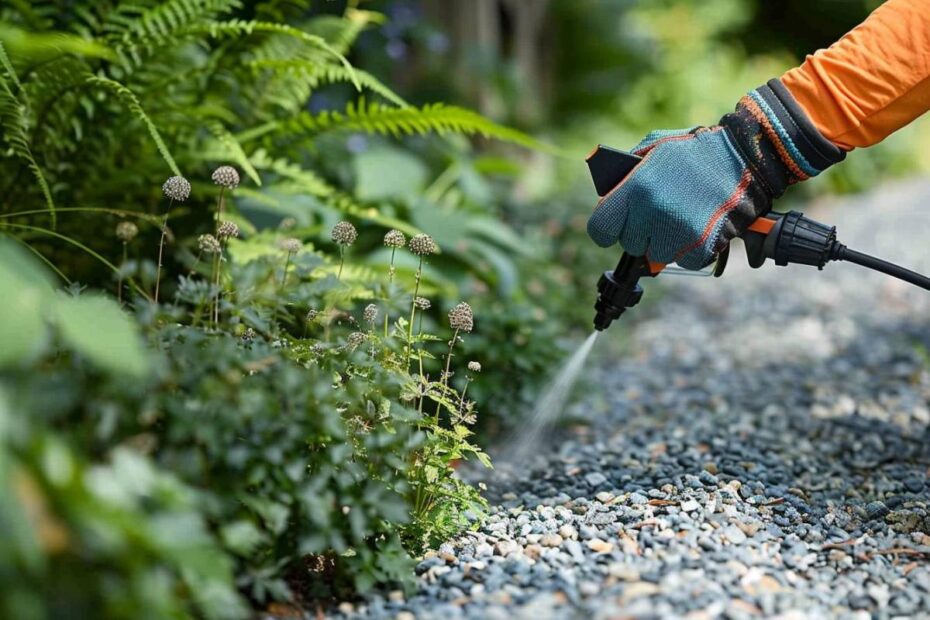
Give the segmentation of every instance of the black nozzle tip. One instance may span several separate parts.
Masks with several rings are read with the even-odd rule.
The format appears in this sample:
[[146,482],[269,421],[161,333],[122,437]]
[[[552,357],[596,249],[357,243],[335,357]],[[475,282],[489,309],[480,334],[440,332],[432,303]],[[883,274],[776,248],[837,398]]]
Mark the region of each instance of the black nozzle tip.
[[614,320],[602,313],[598,312],[595,316],[593,321],[595,329],[598,331],[603,331],[607,329]]

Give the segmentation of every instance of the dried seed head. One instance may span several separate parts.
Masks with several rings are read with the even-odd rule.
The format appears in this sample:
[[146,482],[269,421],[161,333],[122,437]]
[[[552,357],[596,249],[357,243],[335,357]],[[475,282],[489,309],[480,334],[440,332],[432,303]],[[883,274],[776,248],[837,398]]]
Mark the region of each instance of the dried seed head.
[[414,302],[413,302],[416,307],[421,310],[427,310],[431,307],[431,303],[429,299],[422,297],[415,297]]
[[438,247],[432,237],[426,234],[419,234],[410,239],[409,245],[410,251],[419,256],[434,254],[438,251]]
[[229,238],[238,238],[240,231],[237,225],[230,221],[223,221],[219,226],[217,232],[217,237],[221,240]]
[[125,243],[129,242],[136,237],[138,233],[138,226],[132,222],[126,221],[120,221],[117,226],[115,233],[118,239],[119,239]]
[[294,238],[284,238],[279,243],[279,247],[286,252],[291,253],[296,253],[300,251],[303,246],[302,242],[298,239]]
[[378,308],[376,304],[370,304],[365,307],[363,314],[363,317],[365,321],[369,323],[373,323],[376,321],[378,314]]
[[198,246],[201,252],[208,254],[213,254],[221,252],[221,246],[218,240],[211,234],[203,234],[198,237]]
[[165,181],[162,187],[163,194],[171,200],[182,202],[189,197],[191,189],[190,183],[183,177],[179,176],[172,176]]
[[477,372],[475,373],[481,372],[482,367],[480,363],[476,361],[470,361],[467,365],[468,370],[472,372]]
[[211,178],[215,184],[231,190],[236,188],[240,181],[239,172],[231,166],[225,165],[217,168],[212,174]]
[[461,302],[449,311],[448,315],[451,327],[454,329],[468,333],[472,331],[473,327],[473,311],[469,304],[465,302]]
[[357,347],[365,341],[367,337],[366,333],[360,332],[353,332],[349,334],[347,340],[347,344],[346,346],[353,349]]
[[384,245],[395,249],[404,247],[406,243],[406,236],[400,231],[392,228],[384,237]]
[[317,319],[319,315],[319,311],[312,308],[307,311],[306,317],[306,321],[311,322]]
[[295,228],[297,225],[297,220],[293,217],[284,217],[279,224],[279,229],[284,230],[289,230]]
[[253,328],[249,327],[244,332],[241,336],[242,341],[245,343],[250,343],[256,338],[256,333]]
[[332,241],[340,245],[349,246],[355,242],[358,236],[356,228],[350,223],[346,221],[339,221],[333,228],[331,234]]

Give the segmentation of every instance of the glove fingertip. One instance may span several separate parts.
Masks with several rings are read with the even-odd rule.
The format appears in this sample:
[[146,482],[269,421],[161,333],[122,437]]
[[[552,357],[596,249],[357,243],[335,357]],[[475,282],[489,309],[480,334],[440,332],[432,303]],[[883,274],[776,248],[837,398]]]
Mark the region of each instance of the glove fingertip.
[[610,232],[610,227],[604,225],[603,218],[598,217],[597,212],[588,219],[587,228],[587,233],[594,243],[601,247],[606,248],[618,243],[618,234]]

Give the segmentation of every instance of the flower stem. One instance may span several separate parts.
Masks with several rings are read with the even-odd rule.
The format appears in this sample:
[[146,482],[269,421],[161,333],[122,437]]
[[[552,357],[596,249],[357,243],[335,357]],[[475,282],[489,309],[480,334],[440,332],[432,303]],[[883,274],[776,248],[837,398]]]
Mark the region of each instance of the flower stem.
[[466,383],[460,395],[459,409],[462,411],[464,410],[465,396],[469,385],[472,380],[471,376],[466,376]]
[[154,302],[157,307],[159,300],[160,278],[163,260],[163,252],[167,231],[167,225],[170,211],[173,204],[173,199],[171,199],[167,208],[162,225],[161,234],[159,245],[158,257],[156,275],[156,280],[154,296]]
[[123,245],[122,261],[120,267],[118,277],[118,302],[121,306],[122,302],[123,282],[123,274],[126,267],[127,259],[127,244],[124,240]]
[[[216,254],[214,254],[212,260],[212,267],[210,281],[212,285],[216,279],[216,273],[218,269],[218,263]],[[209,310],[210,322],[213,322],[213,317],[214,315],[212,306]]]
[[[419,374],[422,382],[423,378],[423,359],[421,354],[418,356]],[[422,414],[422,404],[428,390],[428,380],[424,387],[424,392],[421,396],[419,409]]]
[[[388,301],[390,297],[390,293],[395,271],[394,264],[396,250],[396,246],[392,251],[389,272],[389,284],[385,300]],[[388,336],[389,316],[390,311],[388,302],[385,305],[384,330],[384,334],[385,340]]]
[[421,255],[415,277],[415,287],[411,305],[411,311],[410,320],[408,325],[407,352],[405,364],[409,366],[409,360],[412,352],[413,334],[413,324],[415,316],[416,304],[420,282],[422,269],[423,259]]
[[340,245],[340,262],[339,269],[337,275],[337,281],[341,281],[341,276],[343,269],[344,262],[345,256],[345,250],[344,246]]
[[418,411],[422,416],[423,412],[423,405],[426,396],[428,392],[429,381],[429,377],[424,377],[422,373],[422,359],[421,362],[421,372],[419,376],[419,380],[422,386],[422,391],[419,402],[418,407]]
[[292,253],[291,252],[287,252],[285,265],[282,277],[281,286],[280,284],[279,290],[284,288],[286,281],[287,277],[287,273],[289,266]]
[[[459,329],[456,327],[452,338],[449,342],[449,348],[446,361],[445,370],[441,376],[440,381],[441,386],[446,387],[448,384],[449,373],[451,364],[451,360],[453,356],[453,349],[458,339]],[[438,421],[441,406],[440,401],[437,401],[436,414],[435,414]]]
[[224,193],[225,187],[221,186],[218,198],[218,202],[217,209],[215,216],[215,222],[217,233],[221,222],[224,209]]
[[214,313],[214,321],[218,327],[219,319],[219,309],[221,290],[222,263],[225,249],[225,241],[223,241],[216,259],[217,263],[217,267],[215,277],[216,292],[215,296]]
[[451,362],[453,355],[453,349],[458,339],[459,329],[455,329],[453,336],[449,343],[449,349],[446,362],[445,371],[441,378],[441,382],[443,385],[447,385],[447,380],[448,380]]

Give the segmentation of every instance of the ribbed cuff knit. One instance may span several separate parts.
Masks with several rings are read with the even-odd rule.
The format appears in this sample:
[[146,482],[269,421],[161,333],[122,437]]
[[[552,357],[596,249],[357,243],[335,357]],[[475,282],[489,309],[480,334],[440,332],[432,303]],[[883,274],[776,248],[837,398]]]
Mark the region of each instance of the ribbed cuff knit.
[[778,79],[772,79],[766,84],[750,92],[740,100],[734,112],[724,116],[721,121],[755,177],[772,198],[782,195],[788,186],[814,176],[845,158],[845,152],[821,135],[800,106]]

